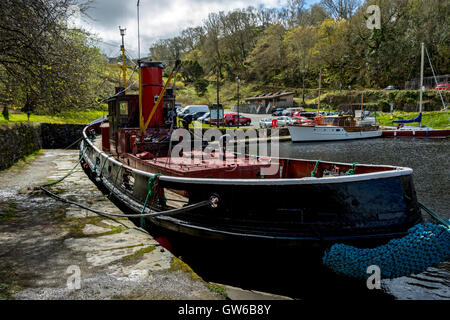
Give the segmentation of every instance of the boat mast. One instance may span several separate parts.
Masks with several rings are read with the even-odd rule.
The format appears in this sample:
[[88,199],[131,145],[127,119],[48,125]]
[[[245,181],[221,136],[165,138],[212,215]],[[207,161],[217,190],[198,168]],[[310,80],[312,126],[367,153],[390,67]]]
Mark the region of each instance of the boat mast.
[[137,19],[138,39],[138,61],[139,81],[139,122],[140,132],[143,133],[144,123],[142,103],[142,73],[140,69],[141,67],[140,46],[140,0],[138,0],[137,3]]
[[318,98],[318,107],[317,116],[321,115],[320,114],[321,94],[321,84],[322,74],[322,70],[320,70],[319,77],[319,81]]
[[124,40],[125,33],[126,29],[124,27],[123,29],[119,26],[120,33],[122,38],[121,53],[122,51],[122,64],[123,82],[123,86],[124,88],[123,93],[126,94],[127,82],[127,69],[125,53]]
[[137,20],[138,36],[138,61],[140,61],[140,20],[140,15],[139,10],[140,0],[138,0],[137,3]]
[[[220,77],[220,63],[217,68],[216,85],[216,90],[217,98],[216,96],[217,102],[217,128],[221,127],[220,126],[219,121],[220,120],[219,113],[219,103],[220,95],[219,97],[220,83],[219,85]],[[239,119],[238,120],[239,122]]]
[[423,42],[421,44],[421,70],[420,89],[420,97],[419,108],[419,112],[422,113],[423,103],[423,93],[424,89],[423,85],[424,71],[424,62],[425,46]]
[[361,119],[365,118],[364,117],[363,109],[364,99],[364,90],[362,91],[361,100]]

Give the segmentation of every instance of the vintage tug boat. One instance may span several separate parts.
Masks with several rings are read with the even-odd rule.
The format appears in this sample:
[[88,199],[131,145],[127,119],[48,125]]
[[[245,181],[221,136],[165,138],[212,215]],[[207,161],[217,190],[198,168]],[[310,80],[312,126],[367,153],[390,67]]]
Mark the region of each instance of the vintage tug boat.
[[125,211],[142,215],[149,226],[178,235],[199,239],[235,240],[244,243],[258,243],[262,241],[279,246],[293,248],[317,246],[326,247],[336,243],[349,243],[366,246],[372,243],[384,243],[391,239],[404,236],[409,228],[422,221],[412,177],[414,171],[409,168],[381,165],[336,163],[323,161],[237,155],[225,151],[228,161],[204,155],[218,154],[223,150],[207,151],[204,141],[193,140],[187,144],[198,145],[193,152],[174,152],[189,136],[181,139],[176,134],[176,120],[173,116],[175,98],[173,90],[167,87],[177,70],[178,63],[164,85],[162,78],[163,64],[156,62],[139,61],[139,95],[124,94],[123,90],[118,89],[117,94],[108,100],[109,110],[109,119],[88,125],[84,130],[80,151],[81,162],[85,171],[95,184]]

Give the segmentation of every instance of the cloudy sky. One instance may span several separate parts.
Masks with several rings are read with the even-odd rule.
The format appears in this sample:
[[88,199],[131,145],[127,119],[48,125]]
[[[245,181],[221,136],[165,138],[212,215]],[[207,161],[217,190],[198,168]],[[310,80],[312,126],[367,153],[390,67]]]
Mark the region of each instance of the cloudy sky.
[[[228,11],[238,8],[245,8],[249,6],[273,8],[278,8],[286,4],[287,0],[158,0],[140,0],[140,12],[141,56],[146,56],[152,43],[157,40],[172,37],[176,35],[185,28],[199,26],[210,12]],[[103,41],[100,45],[103,52],[110,56],[119,55],[120,38],[119,25],[127,28],[125,44],[131,56],[137,57],[137,25],[136,0],[94,0],[92,9],[88,12],[89,18],[83,18],[77,23],[95,34]],[[307,0],[308,6],[320,0]]]

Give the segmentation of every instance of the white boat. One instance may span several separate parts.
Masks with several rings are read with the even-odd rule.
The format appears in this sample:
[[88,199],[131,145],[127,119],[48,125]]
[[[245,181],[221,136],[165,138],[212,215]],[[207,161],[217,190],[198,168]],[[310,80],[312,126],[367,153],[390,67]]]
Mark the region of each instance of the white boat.
[[356,139],[361,139],[381,137],[382,131],[378,125],[358,125],[353,116],[329,116],[323,118],[322,121],[314,125],[295,125],[289,126],[290,133],[292,142],[332,141],[347,140]]
[[382,131],[377,123],[376,118],[365,117],[363,109],[363,100],[364,94],[362,94],[361,113],[357,122],[356,117],[349,115],[320,116],[320,101],[321,83],[322,71],[320,71],[319,79],[318,100],[318,105],[317,114],[312,125],[304,124],[293,124],[288,126],[292,142],[334,141],[358,139],[363,139],[381,137]]

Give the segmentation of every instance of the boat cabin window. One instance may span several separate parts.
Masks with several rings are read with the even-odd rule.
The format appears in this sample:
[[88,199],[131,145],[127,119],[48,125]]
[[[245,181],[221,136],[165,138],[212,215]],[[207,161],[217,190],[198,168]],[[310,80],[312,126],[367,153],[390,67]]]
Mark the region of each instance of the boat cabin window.
[[128,115],[128,103],[127,101],[124,101],[120,102],[120,115]]
[[323,121],[324,125],[337,126],[339,126],[339,118],[324,118]]

